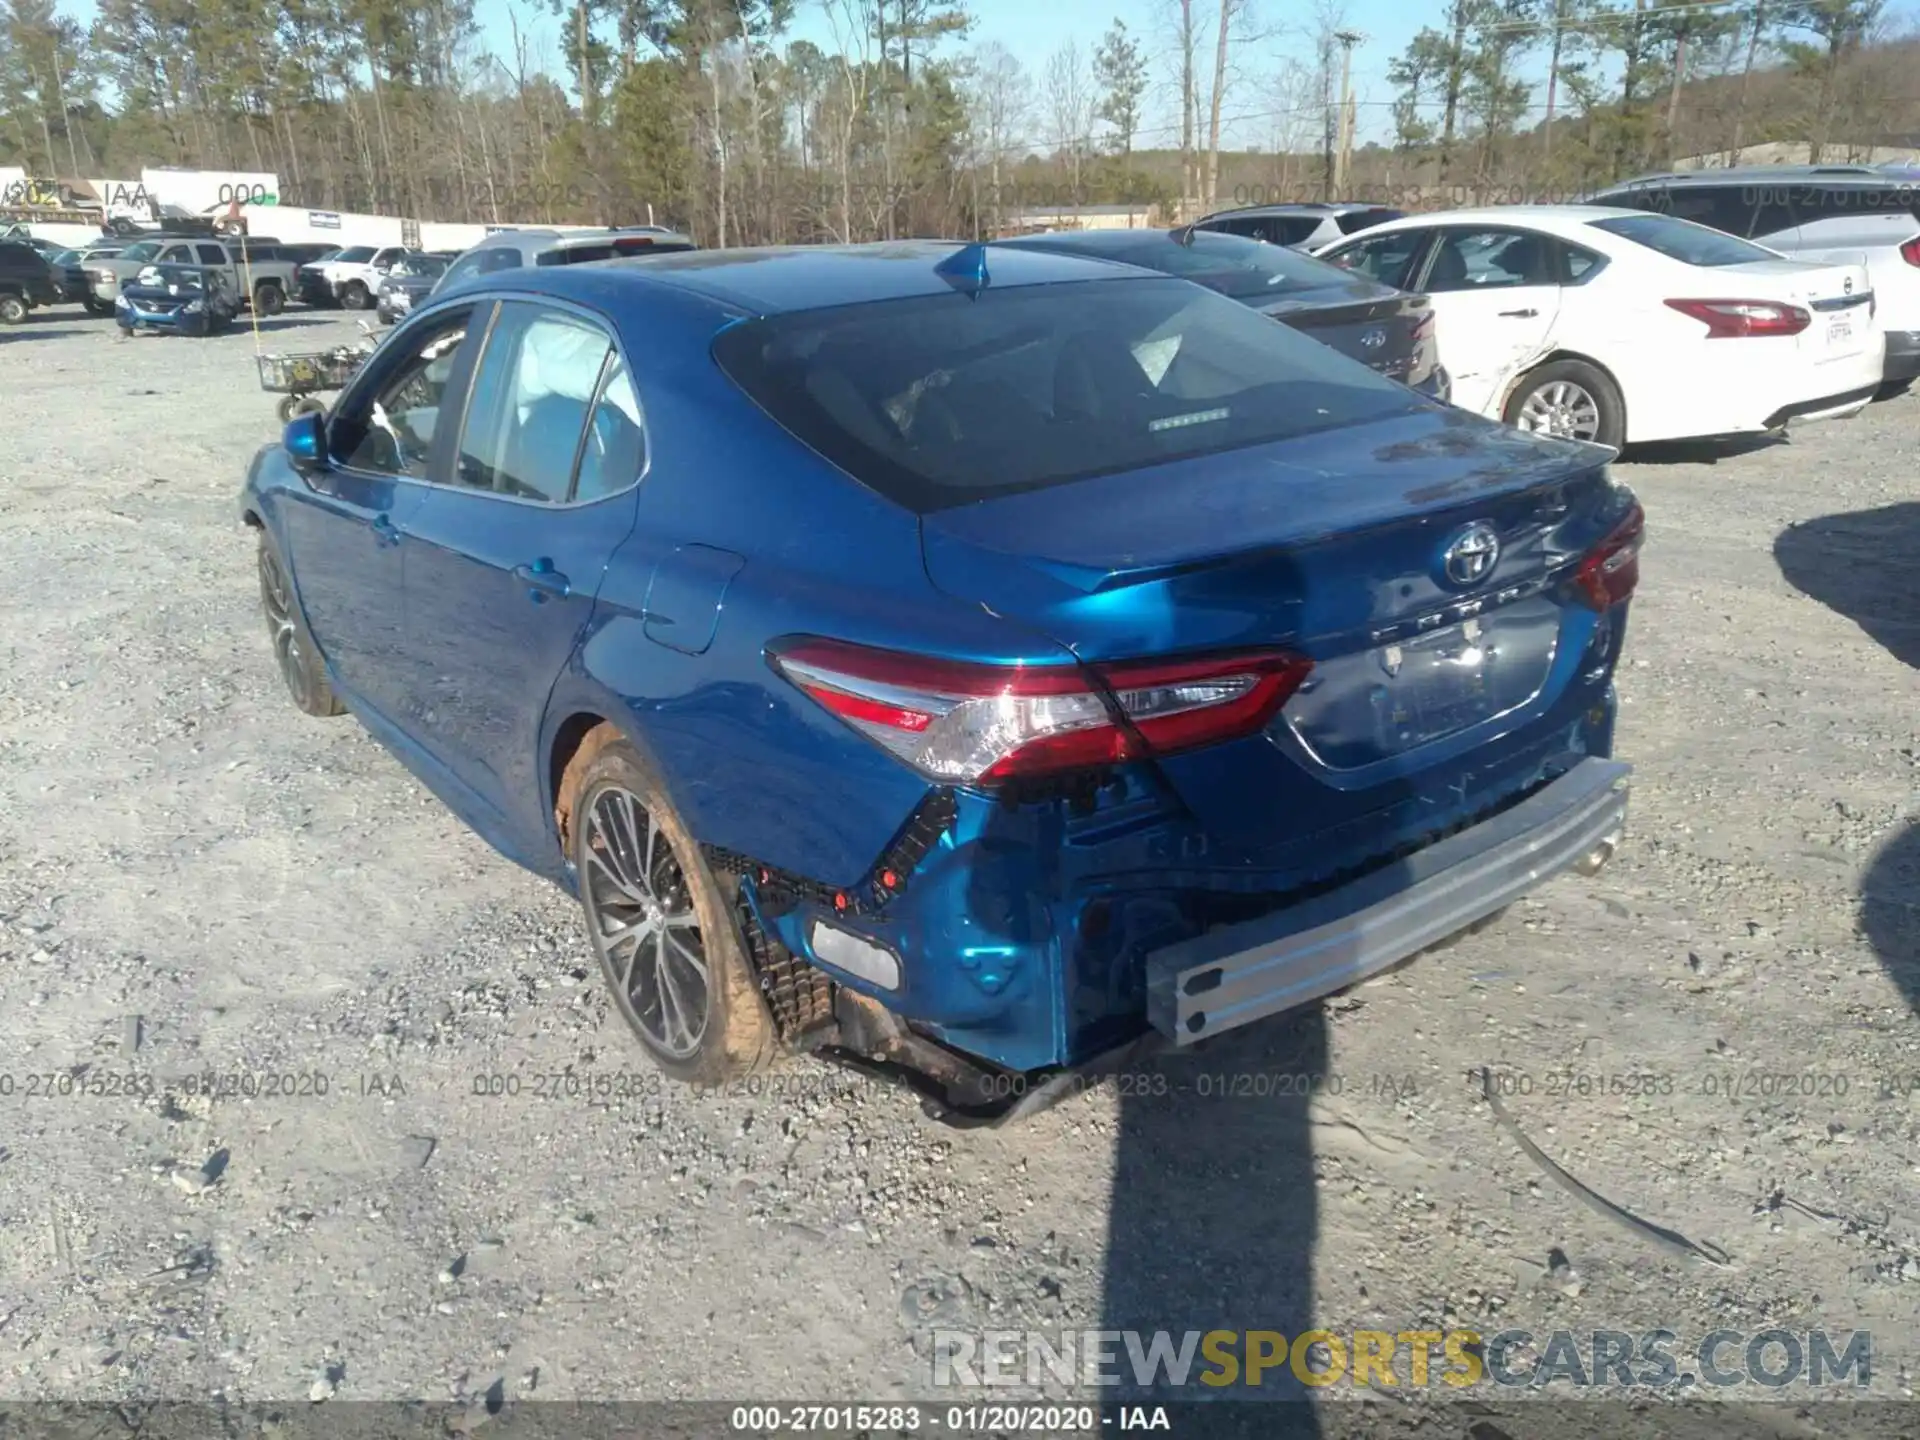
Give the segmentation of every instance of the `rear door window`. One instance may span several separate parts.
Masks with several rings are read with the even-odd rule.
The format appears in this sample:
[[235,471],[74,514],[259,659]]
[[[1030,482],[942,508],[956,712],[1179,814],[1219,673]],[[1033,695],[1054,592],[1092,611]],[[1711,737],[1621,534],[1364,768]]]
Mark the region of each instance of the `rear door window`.
[[1321,255],[1328,262],[1395,288],[1407,289],[1416,263],[1432,231],[1421,229],[1409,229],[1360,240],[1344,246],[1335,253]]
[[909,509],[926,511],[1096,475],[1245,447],[1403,413],[1418,401],[1412,393],[1247,306],[1178,279],[1154,278],[1073,282],[852,305],[771,316],[728,327],[715,342],[714,358],[742,390],[802,442],[864,484]]
[[1530,232],[1504,229],[1473,230],[1462,227],[1441,229],[1423,287],[1430,294],[1558,284],[1556,245],[1551,238]]
[[217,244],[201,243],[195,246],[199,262],[206,265],[224,265],[227,261],[227,256],[223,247]]
[[593,407],[583,445],[573,499],[585,502],[621,492],[636,481],[645,462],[645,438],[644,421],[630,373],[616,352],[609,363]]
[[507,302],[488,337],[473,386],[456,466],[455,483],[515,498],[556,503],[568,500],[585,430],[613,349],[606,332],[583,320],[530,303]]

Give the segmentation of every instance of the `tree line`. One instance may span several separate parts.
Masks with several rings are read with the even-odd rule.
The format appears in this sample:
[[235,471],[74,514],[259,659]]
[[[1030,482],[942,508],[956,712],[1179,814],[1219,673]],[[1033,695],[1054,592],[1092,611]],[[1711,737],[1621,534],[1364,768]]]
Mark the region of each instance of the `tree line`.
[[[675,223],[708,245],[976,234],[1008,227],[1023,207],[1123,203],[1171,214],[1223,205],[1252,187],[1310,198],[1387,183],[1551,191],[1602,182],[1689,155],[1780,139],[1810,142],[1816,158],[1919,130],[1920,97],[1902,77],[1915,49],[1892,33],[1884,0],[1439,0],[1433,23],[1390,61],[1390,99],[1343,94],[1344,49],[1355,42],[1342,0],[1317,0],[1305,20],[1284,0],[1160,0],[1139,33],[1116,20],[1097,42],[1070,42],[1041,58],[978,37],[967,0],[804,0],[825,43],[794,36],[797,0],[512,0],[505,36],[482,37],[472,0],[103,0],[86,28],[46,0],[0,0],[0,160],[37,176],[130,177],[153,165],[277,172],[285,204],[467,222]],[[1346,126],[1364,102],[1370,130],[1394,136],[1362,147],[1346,169]],[[557,47],[536,39],[557,19]]]

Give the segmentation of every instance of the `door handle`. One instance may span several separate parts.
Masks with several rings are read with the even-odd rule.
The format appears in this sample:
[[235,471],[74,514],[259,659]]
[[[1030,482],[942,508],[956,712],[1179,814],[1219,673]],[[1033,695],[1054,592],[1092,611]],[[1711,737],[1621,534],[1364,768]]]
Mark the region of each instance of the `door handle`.
[[384,545],[398,545],[403,535],[392,522],[386,513],[379,513],[370,524],[375,537],[376,543]]
[[1536,308],[1524,308],[1499,312],[1501,318],[1534,318],[1539,314]]
[[527,586],[528,599],[537,604],[544,604],[552,596],[567,597],[571,592],[570,581],[566,575],[555,570],[550,559],[542,557],[530,563],[515,567],[512,573],[516,579]]

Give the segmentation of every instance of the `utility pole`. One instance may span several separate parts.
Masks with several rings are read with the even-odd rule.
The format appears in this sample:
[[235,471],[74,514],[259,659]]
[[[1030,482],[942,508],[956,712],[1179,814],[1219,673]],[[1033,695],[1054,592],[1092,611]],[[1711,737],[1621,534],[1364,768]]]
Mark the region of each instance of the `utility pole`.
[[1335,33],[1334,38],[1342,48],[1341,96],[1339,118],[1339,134],[1333,180],[1334,195],[1328,198],[1338,200],[1345,199],[1350,167],[1354,125],[1354,107],[1351,89],[1351,57],[1354,46],[1364,41],[1365,37],[1357,31],[1343,30]]

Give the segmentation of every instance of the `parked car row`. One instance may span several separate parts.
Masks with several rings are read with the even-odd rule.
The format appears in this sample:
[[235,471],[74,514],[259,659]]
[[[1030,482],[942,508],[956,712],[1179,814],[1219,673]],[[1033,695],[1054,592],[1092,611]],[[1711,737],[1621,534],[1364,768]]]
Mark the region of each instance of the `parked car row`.
[[1455,403],[1522,427],[1618,445],[1772,430],[1791,422],[1843,417],[1910,387],[1920,370],[1920,169],[1884,166],[1779,166],[1656,174],[1609,188],[1574,206],[1513,205],[1412,216],[1360,203],[1262,205],[1203,217],[1194,228],[1248,236],[1309,254],[1377,282],[1429,297]]

